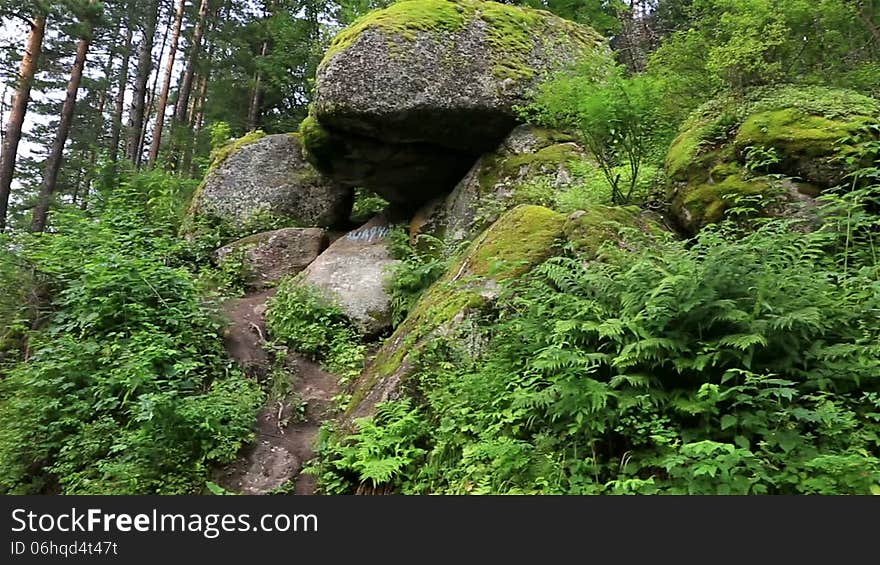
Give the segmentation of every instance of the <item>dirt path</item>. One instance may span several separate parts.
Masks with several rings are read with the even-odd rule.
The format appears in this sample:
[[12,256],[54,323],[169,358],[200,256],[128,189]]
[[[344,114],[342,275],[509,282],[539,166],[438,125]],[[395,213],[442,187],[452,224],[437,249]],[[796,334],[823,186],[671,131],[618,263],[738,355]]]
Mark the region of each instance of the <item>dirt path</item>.
[[[296,494],[314,494],[315,478],[300,471],[314,455],[313,447],[321,424],[331,416],[332,400],[339,390],[337,377],[324,371],[316,364],[300,357],[292,357],[285,361],[282,372],[275,371],[276,378],[289,378],[288,392],[282,400],[271,399],[261,412],[255,427],[256,440],[245,448],[239,460],[218,472],[215,481],[227,490],[244,494],[266,494],[279,489]],[[262,380],[269,377],[272,367],[272,358],[265,348],[265,303],[275,292],[271,290],[240,299],[228,301],[224,306],[224,311],[230,322],[224,341],[228,352],[250,376]]]

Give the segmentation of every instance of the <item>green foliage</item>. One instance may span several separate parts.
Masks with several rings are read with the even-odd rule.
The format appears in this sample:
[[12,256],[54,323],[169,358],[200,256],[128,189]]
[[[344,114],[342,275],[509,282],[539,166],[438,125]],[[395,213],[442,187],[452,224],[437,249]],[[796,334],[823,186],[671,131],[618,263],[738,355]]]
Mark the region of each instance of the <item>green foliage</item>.
[[[870,8],[870,3],[821,0],[694,0],[679,15],[679,27],[651,57],[649,71],[652,75],[669,77],[675,82],[676,99],[695,106],[725,88],[740,91],[752,86],[784,82],[833,85],[870,92],[877,84],[865,76],[876,64],[879,46],[876,36],[876,8]],[[661,1],[661,12],[667,9]]]
[[[407,397],[419,400],[417,411],[424,424],[396,442],[428,450],[405,469],[395,468],[389,479],[401,493],[678,493],[682,494],[867,493],[880,481],[880,351],[875,317],[880,293],[877,264],[852,261],[847,271],[842,264],[846,234],[829,227],[805,235],[787,222],[774,221],[747,235],[724,228],[706,230],[690,245],[672,241],[626,255],[621,260],[585,264],[582,260],[556,257],[507,288],[496,310],[480,327],[492,337],[486,350],[476,358],[462,346],[463,336],[437,341],[422,356]],[[364,439],[338,437],[324,465],[347,470],[331,477],[336,490],[342,477],[355,485],[367,478],[351,466],[344,446],[360,446]],[[390,425],[377,418],[372,424],[390,428],[370,436],[391,435]]]
[[254,417],[263,400],[259,387],[234,369],[222,348],[221,325],[204,305],[192,273],[180,265],[181,244],[174,238],[176,220],[168,214],[180,200],[172,191],[164,191],[154,172],[129,179],[101,204],[100,216],[92,218],[77,210],[59,210],[54,217],[55,232],[21,238],[21,257],[44,278],[52,303],[44,326],[28,334],[30,358],[14,366],[0,386],[0,490],[12,493],[50,492],[107,494],[194,493],[202,490],[210,466],[231,461],[242,444],[249,440]]
[[0,375],[4,374],[7,367],[19,359],[25,344],[26,335],[37,315],[38,297],[37,298],[38,285],[32,269],[19,257],[16,243],[11,238],[0,234],[0,289],[4,289],[0,296]]
[[392,268],[388,280],[388,290],[392,299],[392,324],[396,327],[405,320],[423,293],[447,271],[451,263],[452,252],[444,253],[444,244],[442,240],[428,234],[419,234],[413,243],[404,229],[395,228],[389,236],[391,254],[400,261]]
[[358,374],[363,366],[365,347],[361,342],[361,337],[340,308],[317,288],[301,283],[296,276],[286,278],[279,286],[277,294],[268,302],[267,327],[272,338],[292,350],[324,363],[328,370],[340,376],[343,380],[352,378]]
[[535,103],[526,110],[526,115],[543,125],[557,129],[576,131],[595,159],[611,191],[610,199],[613,204],[627,204],[631,202],[644,178],[643,166],[651,160],[659,162],[658,155],[666,146],[673,130],[672,121],[663,113],[665,93],[663,82],[648,75],[626,78],[620,68],[608,74],[606,66],[585,60],[575,72],[563,73],[541,86]]
[[378,404],[375,417],[355,420],[357,431],[349,436],[343,444],[334,440],[332,426],[322,429],[318,447],[322,462],[309,469],[311,473],[318,475],[323,492],[330,494],[349,494],[352,486],[364,483],[373,487],[392,485],[400,489],[413,479],[416,466],[423,459],[426,452],[420,445],[422,438],[426,435],[425,422],[417,407],[413,407],[409,399]]
[[355,191],[354,203],[351,215],[351,220],[356,223],[364,223],[380,213],[386,209],[389,203],[383,198],[372,192],[362,188],[357,188]]

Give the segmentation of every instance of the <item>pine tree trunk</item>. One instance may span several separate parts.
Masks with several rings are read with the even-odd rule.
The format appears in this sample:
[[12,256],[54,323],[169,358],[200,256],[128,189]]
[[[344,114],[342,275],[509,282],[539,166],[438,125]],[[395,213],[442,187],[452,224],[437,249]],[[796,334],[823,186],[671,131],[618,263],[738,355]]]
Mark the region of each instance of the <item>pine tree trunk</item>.
[[[147,134],[150,128],[150,118],[153,114],[157,97],[158,85],[160,78],[160,74],[157,69],[147,98],[145,119],[140,134],[138,151],[141,155],[146,148]],[[174,12],[169,12],[169,19],[167,24],[163,26],[164,31],[162,35],[162,40],[157,61],[162,61],[165,57],[165,53],[168,41],[169,31],[171,27],[174,16]]]
[[[207,97],[209,78],[207,73],[202,79],[197,100],[197,108],[194,109],[191,125],[193,132],[193,137],[194,141],[192,151],[194,155],[198,147],[199,138],[201,134],[204,124],[205,112],[205,108]],[[190,177],[195,177],[197,170],[196,162],[191,157],[189,161],[188,170]]]
[[129,24],[126,36],[121,69],[120,71],[116,96],[114,112],[111,128],[111,135],[109,145],[109,157],[111,162],[117,162],[122,126],[122,119],[124,110],[125,96],[127,89],[128,77],[131,55],[131,49],[133,37],[133,30]]
[[[262,73],[257,69],[254,78],[254,85],[250,103],[247,121],[247,130],[252,131],[257,129],[259,125],[261,97],[261,91]],[[261,57],[265,57],[268,52],[269,41],[264,41],[261,50]]]
[[145,115],[145,108],[147,84],[152,70],[152,50],[159,12],[159,0],[150,0],[148,17],[143,30],[144,35],[139,48],[138,63],[129,123],[130,137],[128,141],[127,156],[137,167],[141,160],[140,141],[140,133],[143,127]]
[[83,37],[78,42],[75,62],[70,77],[67,88],[66,97],[62,107],[61,119],[46,163],[46,167],[37,205],[33,213],[32,232],[42,232],[45,228],[48,212],[56,186],[63,155],[64,146],[67,140],[74,113],[75,105],[90,43],[90,37]]
[[180,86],[175,115],[175,121],[182,124],[186,122],[190,98],[196,67],[199,57],[209,5],[209,0],[201,0],[198,19],[193,34],[190,51],[185,72]]
[[154,167],[158,157],[163,133],[165,116],[169,96],[174,64],[179,43],[180,34],[185,7],[185,0],[179,0],[178,8],[175,17],[170,49],[166,62],[163,84],[159,99],[153,137],[149,154],[149,167]]
[[23,126],[30,97],[31,88],[41,52],[46,25],[46,16],[38,15],[33,22],[24,55],[21,62],[17,90],[13,99],[2,147],[0,154],[0,231],[5,230],[8,207],[18,148],[21,139]]

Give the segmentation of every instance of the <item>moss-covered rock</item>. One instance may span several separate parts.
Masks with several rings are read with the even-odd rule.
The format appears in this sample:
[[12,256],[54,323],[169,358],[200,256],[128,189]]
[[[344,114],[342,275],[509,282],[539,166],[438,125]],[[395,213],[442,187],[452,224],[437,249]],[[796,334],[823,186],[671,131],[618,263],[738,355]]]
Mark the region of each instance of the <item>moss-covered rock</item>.
[[195,193],[191,202],[185,225],[196,226],[202,221],[218,222],[227,225],[229,234],[240,234],[249,231],[248,227],[261,217],[275,218],[274,224],[304,227],[327,227],[335,225],[347,219],[351,210],[353,190],[320,174],[304,158],[299,135],[293,134],[265,135],[258,132],[232,142],[214,153],[214,160],[202,184]]
[[[829,88],[784,86],[758,89],[741,99],[725,97],[712,101],[693,114],[683,125],[667,156],[666,163],[673,212],[684,228],[693,233],[706,224],[720,221],[727,209],[745,197],[768,204],[794,200],[840,183],[848,172],[842,159],[847,147],[841,141],[880,117],[880,102],[849,91]],[[780,175],[788,180],[779,182]]]
[[[416,146],[420,152],[439,151],[470,157],[470,165],[480,154],[493,150],[517,123],[516,106],[528,103],[531,90],[549,73],[568,66],[578,59],[589,56],[611,64],[611,56],[605,41],[593,30],[542,11],[479,0],[405,0],[369,14],[336,36],[320,65],[317,76],[313,120],[306,126],[313,131],[316,122],[324,133],[390,145],[392,153],[401,151],[401,146]],[[335,161],[351,162],[345,143],[327,143],[326,135],[305,135],[306,148],[316,155],[314,162],[329,174],[355,174]],[[360,183],[391,201],[420,204],[441,193],[402,182],[381,183],[367,176]]]
[[441,205],[434,201],[428,203],[414,217],[410,227],[411,237],[423,233],[441,237],[454,249],[456,243],[471,238],[493,223],[506,211],[520,205],[529,204],[555,208],[563,193],[575,190],[585,181],[578,176],[578,171],[594,165],[587,153],[572,137],[562,133],[528,126],[519,126],[507,137],[497,150],[482,156]]
[[562,237],[566,220],[565,216],[543,207],[524,205],[509,211],[478,237],[465,253],[458,259],[442,278],[428,289],[404,321],[382,347],[373,361],[355,385],[354,395],[347,414],[352,418],[369,415],[376,403],[397,397],[401,386],[412,371],[414,361],[423,347],[435,336],[451,333],[472,313],[486,307],[497,295],[499,283],[507,279],[520,276],[555,253]]
[[603,258],[603,250],[607,250],[606,243],[613,242],[612,250],[621,250],[625,253],[631,251],[633,247],[643,245],[647,242],[664,236],[669,231],[665,226],[661,217],[634,206],[613,206],[595,205],[583,210],[577,211],[569,216],[564,227],[564,234],[575,253],[586,261]]

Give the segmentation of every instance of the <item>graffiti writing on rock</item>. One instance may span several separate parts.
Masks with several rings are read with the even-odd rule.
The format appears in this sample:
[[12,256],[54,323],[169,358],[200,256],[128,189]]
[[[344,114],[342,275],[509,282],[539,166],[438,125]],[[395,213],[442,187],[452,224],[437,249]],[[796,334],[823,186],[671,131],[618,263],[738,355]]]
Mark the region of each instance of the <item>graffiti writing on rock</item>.
[[363,228],[347,233],[347,239],[354,241],[372,242],[378,239],[385,238],[390,233],[390,229],[386,226],[375,226],[367,228]]

